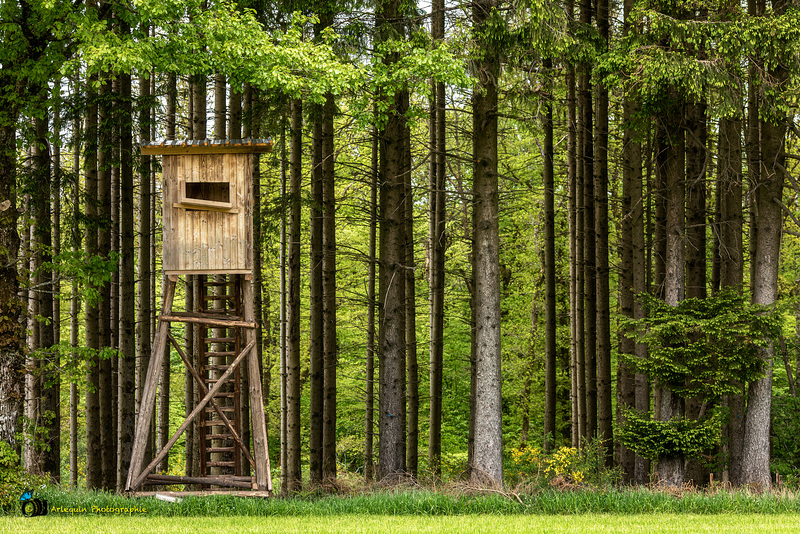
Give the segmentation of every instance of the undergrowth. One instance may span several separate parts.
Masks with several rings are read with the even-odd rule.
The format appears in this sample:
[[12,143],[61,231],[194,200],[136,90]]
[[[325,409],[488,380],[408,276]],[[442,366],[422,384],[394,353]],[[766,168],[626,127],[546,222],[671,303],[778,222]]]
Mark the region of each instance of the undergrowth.
[[569,491],[553,489],[536,490],[532,492],[482,489],[463,484],[448,484],[433,490],[407,487],[397,490],[378,490],[373,492],[321,496],[315,493],[291,497],[245,498],[226,495],[199,497],[185,497],[178,503],[163,502],[152,497],[131,498],[111,493],[67,490],[52,486],[36,490],[36,496],[49,502],[51,514],[114,514],[172,517],[207,516],[306,516],[329,515],[396,515],[439,516],[477,514],[509,515],[514,514],[624,514],[674,513],[681,514],[771,514],[800,513],[800,500],[792,492],[759,494],[743,490],[687,491],[663,491],[656,488],[628,488],[601,490],[576,489]]

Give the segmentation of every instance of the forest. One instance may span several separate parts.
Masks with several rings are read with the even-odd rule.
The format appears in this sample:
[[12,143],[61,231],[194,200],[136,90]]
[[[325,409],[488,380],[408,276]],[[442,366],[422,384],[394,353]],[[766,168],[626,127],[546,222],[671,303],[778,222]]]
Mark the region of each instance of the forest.
[[[183,362],[199,352],[200,326],[174,323],[161,368],[150,366],[159,314],[165,300],[162,160],[139,149],[164,140],[199,146],[222,140],[270,139],[271,151],[253,158],[252,227],[255,345],[261,376],[242,372],[242,392],[255,380],[262,388],[272,473],[283,492],[294,493],[350,476],[386,484],[464,477],[485,486],[517,483],[534,464],[578,485],[590,472],[557,466],[579,457],[620,484],[706,485],[716,481],[757,488],[800,482],[800,409],[796,381],[800,365],[800,249],[798,85],[800,78],[800,6],[793,0],[622,0],[475,0],[464,2],[305,0],[0,0],[0,470],[25,470],[66,486],[123,492],[129,475],[136,420],[148,371],[159,376],[145,463],[156,457],[203,394]],[[200,429],[191,424],[156,467],[161,476],[197,476],[207,463]],[[200,275],[186,275],[177,282],[172,306],[192,313],[210,299]],[[252,442],[246,393],[241,393],[242,440]]]

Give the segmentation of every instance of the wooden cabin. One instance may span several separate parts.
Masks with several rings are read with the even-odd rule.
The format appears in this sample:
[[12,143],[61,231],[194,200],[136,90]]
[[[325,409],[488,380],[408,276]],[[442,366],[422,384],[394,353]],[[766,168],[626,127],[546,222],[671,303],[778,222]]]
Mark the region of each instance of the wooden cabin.
[[169,141],[143,146],[140,151],[144,155],[162,155],[163,183],[163,239],[162,260],[164,274],[251,274],[253,266],[252,218],[253,200],[252,171],[252,154],[270,152],[272,144],[270,140],[204,141]]

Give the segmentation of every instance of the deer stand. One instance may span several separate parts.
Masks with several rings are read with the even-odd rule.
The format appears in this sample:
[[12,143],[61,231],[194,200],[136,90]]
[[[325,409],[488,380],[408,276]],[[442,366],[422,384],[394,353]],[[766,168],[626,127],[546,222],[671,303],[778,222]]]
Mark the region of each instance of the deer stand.
[[[137,420],[126,491],[137,491],[142,485],[195,484],[272,491],[271,478],[259,367],[255,345],[255,329],[252,280],[250,275],[233,274],[225,281],[208,282],[202,277],[203,295],[199,313],[173,312],[172,306],[177,276],[169,275]],[[159,375],[168,342],[172,343],[201,392],[202,398],[166,444],[147,466],[143,467],[146,445],[150,433]],[[157,475],[152,472],[187,428],[199,417],[201,471],[199,477]],[[171,322],[195,323],[200,329],[200,369],[195,369],[192,362],[169,331]],[[239,368],[246,358],[248,371],[250,415],[253,440],[253,455],[242,440],[241,424],[238,407]],[[227,301],[227,310],[207,309],[205,303],[218,300]],[[253,468],[255,477],[242,476],[242,456]],[[223,294],[209,295],[208,287],[225,286],[233,290]],[[222,330],[223,335],[206,335],[211,327]],[[232,473],[210,473],[224,468],[233,469]]]

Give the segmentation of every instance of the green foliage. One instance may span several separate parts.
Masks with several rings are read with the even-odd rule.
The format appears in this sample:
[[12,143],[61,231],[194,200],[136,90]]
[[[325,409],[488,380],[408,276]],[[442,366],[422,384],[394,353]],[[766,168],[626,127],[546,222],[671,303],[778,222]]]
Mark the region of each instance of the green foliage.
[[509,460],[504,469],[511,483],[532,484],[536,487],[558,487],[574,485],[586,487],[598,487],[607,488],[619,482],[621,474],[618,468],[610,469],[603,464],[605,456],[600,442],[596,440],[584,444],[582,448],[563,446],[548,454],[538,447],[521,446],[510,451]]
[[773,398],[771,414],[772,451],[771,470],[781,474],[785,479],[796,484],[800,481],[800,444],[797,438],[800,433],[800,398],[789,395],[781,395]]
[[694,420],[683,418],[675,418],[669,421],[654,421],[651,413],[639,413],[634,410],[625,410],[625,424],[618,425],[615,432],[617,439],[627,447],[645,458],[656,460],[660,458],[681,457],[699,458],[703,453],[712,449],[719,441],[721,427],[725,420],[727,412],[721,408],[710,411],[704,419]]
[[96,305],[101,299],[99,288],[111,281],[113,275],[119,264],[120,254],[116,252],[110,252],[106,258],[96,254],[90,254],[80,249],[78,250],[69,250],[53,256],[52,262],[43,264],[42,269],[59,273],[63,279],[77,280],[79,284],[79,298],[90,305]]
[[[761,350],[780,334],[781,319],[777,309],[749,304],[743,295],[733,289],[725,289],[716,295],[703,299],[686,299],[674,307],[648,295],[639,295],[647,316],[640,320],[624,319],[621,324],[638,341],[648,345],[647,358],[624,355],[629,364],[639,372],[647,374],[650,379],[664,385],[684,399],[694,397],[713,405],[724,395],[740,393],[743,385],[762,376]],[[726,415],[723,409],[712,409],[700,420],[677,418],[667,421],[654,421],[651,414],[626,410],[624,423],[617,428],[617,438],[624,444],[644,457],[653,459],[684,456],[697,457],[713,448],[719,440],[719,432]]]
[[698,397],[703,400],[715,400],[726,394],[737,394],[742,386],[760,377],[762,373],[761,349],[780,335],[781,320],[777,309],[749,304],[743,295],[732,289],[727,289],[707,299],[687,299],[674,306],[648,295],[639,295],[646,312],[646,318],[639,320],[625,319],[620,322],[636,340],[648,345],[648,356],[642,359],[626,355],[627,362],[638,371],[647,374],[650,379],[665,385],[683,398]]
[[30,474],[22,468],[19,456],[14,449],[8,442],[0,441],[0,513],[18,513],[20,496],[26,488],[38,488],[47,482],[46,477]]

